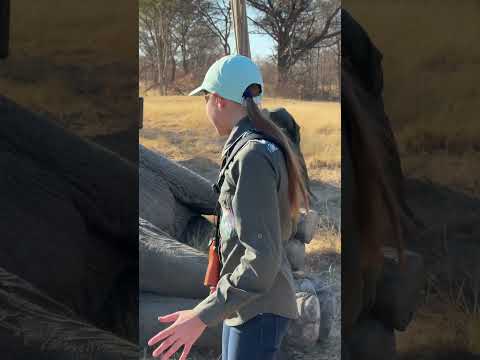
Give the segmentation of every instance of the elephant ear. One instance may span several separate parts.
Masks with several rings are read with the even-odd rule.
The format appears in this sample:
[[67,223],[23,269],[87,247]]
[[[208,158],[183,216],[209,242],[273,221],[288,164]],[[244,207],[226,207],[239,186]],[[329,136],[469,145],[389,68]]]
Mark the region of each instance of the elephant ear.
[[304,180],[307,186],[309,198],[311,204],[316,203],[318,200],[314,193],[312,191],[310,187],[310,181],[307,168],[300,144],[301,140],[300,133],[300,127],[293,117],[285,108],[281,107],[272,110],[268,112],[269,117],[276,125],[280,127],[291,142],[292,146],[294,150],[297,154],[299,158],[302,171],[304,175]]
[[10,0],[2,0],[0,3],[0,59],[6,58],[8,56],[9,48],[9,44],[10,30],[9,32],[10,24]]
[[270,111],[270,117],[275,124],[281,128],[293,144],[298,148],[300,144],[300,128],[291,114],[284,108],[277,108]]

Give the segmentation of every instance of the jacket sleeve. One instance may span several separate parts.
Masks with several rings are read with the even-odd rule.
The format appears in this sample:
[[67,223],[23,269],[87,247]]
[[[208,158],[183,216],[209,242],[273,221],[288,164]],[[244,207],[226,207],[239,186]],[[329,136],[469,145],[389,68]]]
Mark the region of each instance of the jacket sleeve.
[[209,326],[214,326],[242,307],[266,293],[273,284],[281,265],[281,235],[280,216],[277,191],[278,175],[270,157],[261,151],[251,150],[240,157],[237,163],[233,163],[232,176],[236,182],[236,188],[232,203],[232,208],[235,218],[235,228],[239,241],[245,249],[239,264],[233,272],[222,275],[217,285],[217,289],[193,309],[202,321]]

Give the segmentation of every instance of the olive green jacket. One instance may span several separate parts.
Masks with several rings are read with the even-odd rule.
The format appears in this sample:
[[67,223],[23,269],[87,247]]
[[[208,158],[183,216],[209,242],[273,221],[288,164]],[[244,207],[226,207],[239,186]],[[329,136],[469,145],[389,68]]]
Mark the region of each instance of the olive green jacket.
[[[298,317],[295,295],[295,285],[284,247],[286,242],[292,235],[293,225],[290,215],[288,195],[288,176],[283,152],[274,144],[263,140],[250,140],[238,153],[225,171],[225,179],[220,190],[219,202],[222,209],[220,228],[220,244],[221,260],[223,265],[216,291],[211,294],[193,309],[207,326],[213,326],[223,321],[230,326],[239,325],[261,313],[272,313],[293,319]],[[239,136],[252,127],[250,120],[246,117],[239,121],[232,131],[224,147],[223,155]]]

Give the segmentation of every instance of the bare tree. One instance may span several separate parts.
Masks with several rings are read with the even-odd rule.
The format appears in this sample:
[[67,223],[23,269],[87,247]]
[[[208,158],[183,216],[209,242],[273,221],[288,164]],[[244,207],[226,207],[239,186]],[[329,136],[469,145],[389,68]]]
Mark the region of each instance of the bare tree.
[[301,59],[308,55],[308,51],[322,43],[340,37],[340,0],[247,0],[248,4],[256,10],[258,15],[250,19],[261,32],[270,36],[276,42],[277,54],[276,58],[278,73],[277,89],[283,88],[287,82],[290,69]]
[[143,52],[155,70],[155,77],[154,86],[158,86],[161,94],[166,95],[168,83],[167,70],[168,64],[172,56],[171,45],[172,47],[170,27],[175,4],[173,0],[140,0],[139,7],[139,41],[140,51]]
[[230,46],[228,42],[231,32],[232,25],[231,10],[231,4],[230,0],[195,0],[194,3],[196,8],[209,30],[218,38],[222,45],[225,55],[229,55],[231,52]]

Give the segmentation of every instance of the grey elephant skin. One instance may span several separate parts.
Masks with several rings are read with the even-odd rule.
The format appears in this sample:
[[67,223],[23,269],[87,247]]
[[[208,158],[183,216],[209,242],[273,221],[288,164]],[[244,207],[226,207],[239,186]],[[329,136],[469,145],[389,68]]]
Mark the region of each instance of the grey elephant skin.
[[[27,332],[18,331],[13,327],[3,327],[0,339],[0,348],[10,350],[1,358],[27,359],[34,353],[36,358],[63,359],[71,357],[100,359],[127,358],[136,348],[138,336],[138,179],[136,167],[131,163],[98,145],[69,133],[49,119],[30,112],[4,97],[0,97],[0,197],[1,201],[0,220],[0,265],[4,274],[0,279],[0,301],[2,314],[16,314],[19,326]],[[44,344],[53,343],[58,339],[46,330],[50,324],[54,328],[61,319],[65,319],[72,343],[49,347]],[[90,338],[100,337],[107,334],[116,340],[105,346],[86,346]],[[23,302],[30,305],[35,312],[26,317],[28,308],[17,306]],[[46,320],[38,315],[48,313]],[[62,306],[49,306],[54,303]]]

